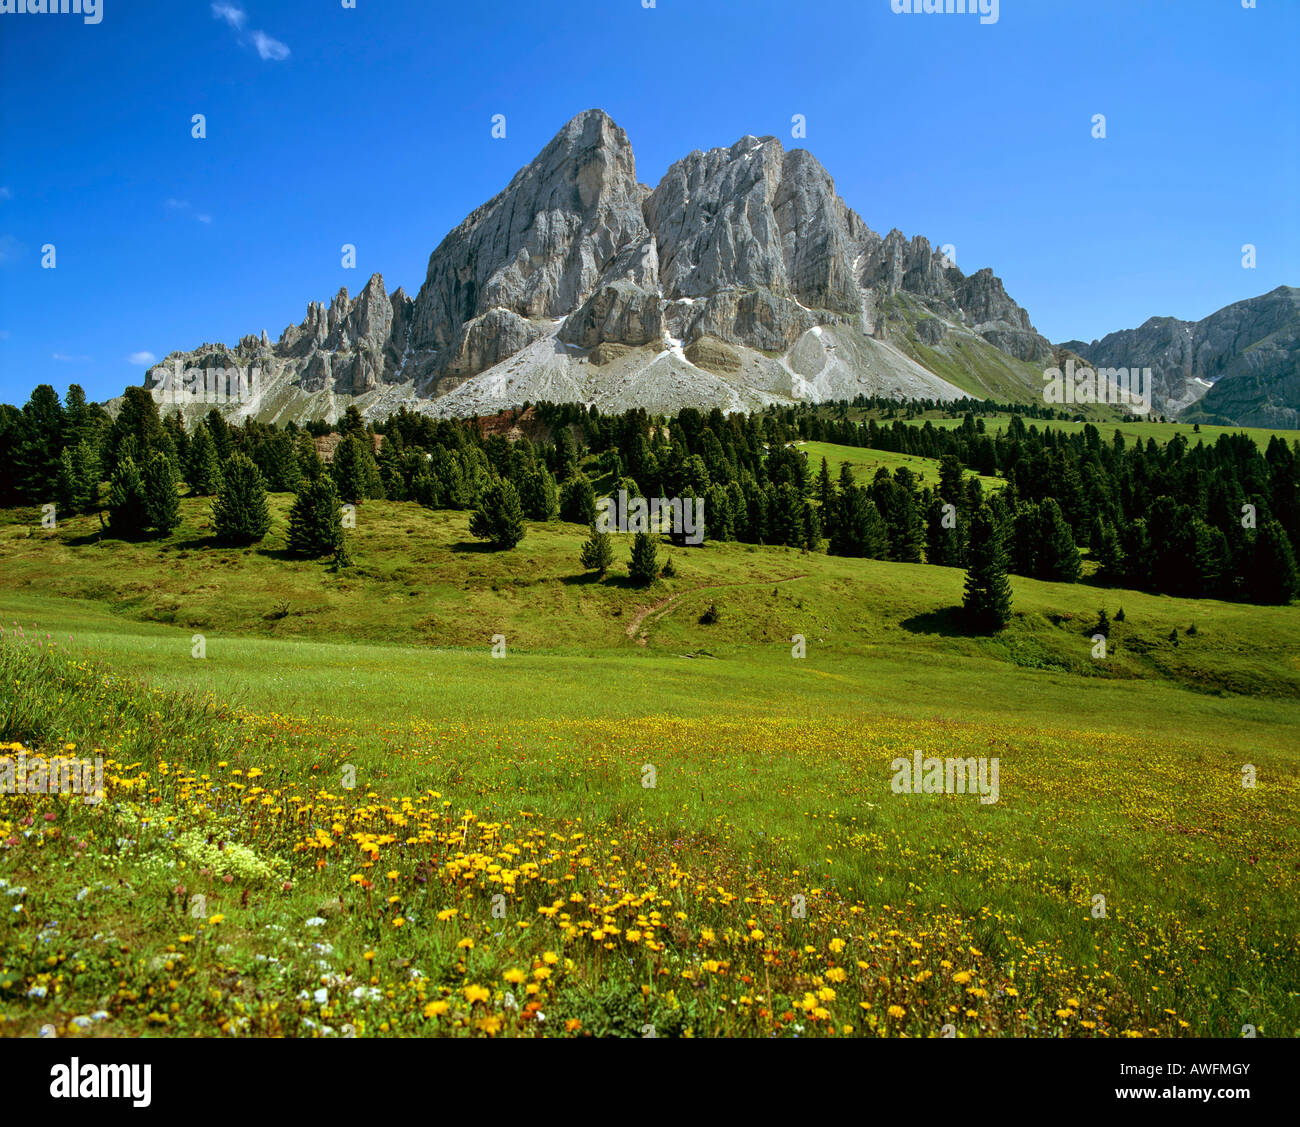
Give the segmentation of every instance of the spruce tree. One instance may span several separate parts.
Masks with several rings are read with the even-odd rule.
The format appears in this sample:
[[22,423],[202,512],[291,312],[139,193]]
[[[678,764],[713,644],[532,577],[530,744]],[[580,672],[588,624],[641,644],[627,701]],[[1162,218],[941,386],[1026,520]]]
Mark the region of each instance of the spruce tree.
[[89,512],[94,508],[97,498],[100,468],[97,452],[88,441],[82,440],[73,447],[65,448],[60,459],[56,490],[57,500],[61,510],[68,513]]
[[111,479],[107,505],[109,514],[108,525],[114,535],[130,537],[140,534],[147,525],[147,511],[143,485],[139,471],[133,459],[129,457],[120,462]]
[[199,423],[189,445],[189,456],[186,469],[186,479],[194,494],[204,496],[212,495],[216,492],[220,482],[221,473],[216,444],[206,423]]
[[987,508],[982,508],[975,515],[971,524],[970,547],[970,565],[966,579],[963,609],[973,626],[980,630],[998,631],[1006,626],[1011,616],[1011,589],[1007,573],[1007,564],[1001,528]]
[[343,542],[343,534],[340,497],[333,481],[327,474],[314,480],[305,482],[291,508],[287,543],[290,550],[313,557],[328,555],[337,551]]
[[561,505],[563,518],[570,522],[590,525],[596,518],[596,499],[591,481],[584,473],[578,472],[563,483]]
[[827,459],[822,457],[816,483],[816,495],[824,512],[828,512],[833,500],[834,493],[828,467]]
[[947,509],[944,501],[936,499],[931,505],[927,520],[927,551],[926,562],[937,566],[956,567],[962,563],[962,544],[954,510]]
[[32,502],[48,503],[50,492],[58,474],[66,427],[65,412],[57,394],[50,385],[42,384],[33,391],[28,403],[22,408],[16,435],[18,441],[10,464],[5,466],[5,474],[15,478],[22,494]]
[[1253,567],[1249,582],[1249,596],[1252,602],[1267,604],[1284,605],[1290,602],[1300,588],[1300,576],[1292,547],[1281,523],[1274,518],[1265,518],[1256,534]]
[[167,455],[159,451],[154,453],[147,463],[141,478],[145,505],[147,526],[164,536],[170,534],[181,522],[176,472],[171,460]]
[[370,494],[370,479],[368,461],[374,461],[368,456],[363,438],[353,433],[347,435],[336,448],[331,468],[331,473],[339,495],[344,502],[356,504]]
[[487,485],[480,508],[472,513],[469,525],[471,534],[480,539],[488,540],[496,549],[511,549],[524,537],[523,512],[518,492],[509,480],[499,479]]
[[212,522],[218,540],[223,544],[243,546],[261,541],[270,529],[270,519],[265,484],[260,470],[246,455],[237,452],[227,461],[212,510]]
[[539,521],[549,521],[555,519],[559,510],[558,494],[554,478],[544,466],[536,465],[523,475],[520,488],[520,496],[525,516],[529,519]]
[[325,466],[316,449],[313,437],[309,432],[302,432],[297,436],[295,452],[301,471],[303,480],[315,481],[325,473]]
[[213,406],[205,417],[205,423],[216,448],[219,463],[223,463],[230,456],[234,448],[230,428],[218,409]]
[[1043,505],[1041,512],[1041,527],[1042,537],[1039,556],[1039,577],[1046,580],[1064,582],[1076,582],[1080,573],[1080,562],[1078,550],[1070,528],[1055,499],[1048,499]]
[[572,434],[568,425],[562,425],[556,430],[555,456],[555,464],[556,474],[562,479],[566,479],[574,475],[577,471],[576,449]]
[[275,492],[296,492],[302,483],[303,473],[297,458],[292,438],[287,433],[280,433],[271,437],[266,446],[264,458],[266,489]]
[[648,533],[637,533],[634,538],[629,561],[629,574],[633,581],[642,586],[648,586],[658,577],[657,546],[654,537]]
[[581,548],[581,562],[584,570],[597,572],[599,577],[603,578],[613,561],[613,552],[610,534],[599,531],[593,521],[590,527],[588,538]]

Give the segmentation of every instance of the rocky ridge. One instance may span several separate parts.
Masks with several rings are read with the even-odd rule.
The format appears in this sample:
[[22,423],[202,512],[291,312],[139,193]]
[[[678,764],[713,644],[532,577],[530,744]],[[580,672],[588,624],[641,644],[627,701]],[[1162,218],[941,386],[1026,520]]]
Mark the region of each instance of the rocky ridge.
[[1090,344],[1074,340],[1060,346],[1080,355],[1096,367],[1152,368],[1154,410],[1171,417],[1230,425],[1295,428],[1300,426],[1300,289],[1283,285],[1264,295],[1234,303],[1197,322],[1154,316],[1137,329],[1118,331]]
[[[876,394],[949,400],[968,394],[1036,399],[1054,351],[988,268],[966,276],[924,238],[876,233],[836,195],[832,177],[808,151],[786,150],[776,138],[746,136],[730,147],[692,153],[671,166],[654,189],[639,183],[627,134],[599,109],[577,115],[498,195],[473,212],[432,251],[424,283],[414,300],[374,275],[354,299],[343,288],[328,305],[309,303],[305,319],[271,343],[266,335],[244,337],[232,350],[217,344],[169,355],[158,367],[259,367],[262,382],[253,396],[229,405],[229,413],[279,421],[337,417],[352,402],[368,416],[382,417],[402,406],[438,415],[486,414],[530,400],[576,401],[609,410],[671,411],[690,406],[745,410],[776,403]],[[207,410],[181,400],[182,410]]]

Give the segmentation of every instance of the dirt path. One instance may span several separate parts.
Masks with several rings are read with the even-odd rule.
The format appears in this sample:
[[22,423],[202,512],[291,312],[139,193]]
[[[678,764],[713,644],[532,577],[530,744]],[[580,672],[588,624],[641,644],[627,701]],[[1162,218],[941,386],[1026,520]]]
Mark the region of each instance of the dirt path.
[[664,598],[653,604],[639,609],[625,631],[627,637],[635,640],[638,645],[647,646],[647,638],[639,632],[644,622],[653,614],[655,621],[667,614],[674,604],[687,596],[703,590],[720,590],[732,588],[781,584],[808,577],[807,573],[752,582],[714,585],[700,585]]

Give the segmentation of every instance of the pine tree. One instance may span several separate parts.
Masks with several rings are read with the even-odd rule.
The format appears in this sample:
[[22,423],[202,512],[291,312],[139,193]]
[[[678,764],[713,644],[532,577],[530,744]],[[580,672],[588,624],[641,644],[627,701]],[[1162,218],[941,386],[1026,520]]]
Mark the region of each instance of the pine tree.
[[186,479],[194,494],[202,496],[212,495],[216,492],[220,483],[221,471],[216,445],[206,423],[200,423],[190,441],[189,456],[186,471]]
[[856,485],[850,485],[839,493],[832,505],[832,518],[828,532],[830,554],[856,558],[885,559],[890,552],[886,527],[867,489]]
[[259,542],[265,537],[271,525],[264,480],[258,467],[243,453],[235,453],[226,464],[212,510],[212,522],[218,540],[224,544],[241,546]]
[[98,492],[100,468],[97,453],[88,441],[82,440],[73,447],[65,448],[60,458],[56,492],[59,509],[67,513],[90,512],[95,506]]
[[480,539],[488,540],[496,549],[511,549],[521,541],[525,533],[523,522],[524,517],[519,495],[514,485],[509,480],[499,479],[488,485],[484,492],[481,507],[472,513],[469,526],[471,534]]
[[303,432],[297,436],[295,452],[301,470],[303,481],[315,481],[325,474],[325,466],[317,451],[313,437],[309,432]]
[[561,505],[563,518],[567,521],[582,524],[591,524],[596,518],[596,499],[591,481],[584,473],[578,472],[563,483]]
[[558,494],[554,477],[543,465],[536,465],[523,475],[520,488],[520,497],[525,516],[529,519],[539,521],[549,521],[555,519],[559,511]]
[[364,440],[368,437],[365,422],[359,410],[355,404],[350,404],[346,410],[343,418],[338,422],[338,432],[344,436],[356,436]]
[[1249,582],[1249,596],[1252,602],[1267,604],[1284,605],[1290,602],[1300,588],[1300,576],[1292,547],[1281,523],[1274,518],[1266,518],[1261,524],[1256,535],[1253,567]]
[[190,441],[181,412],[177,409],[163,421],[164,428],[172,442],[176,457],[176,463],[178,467],[188,466],[188,454]]
[[313,557],[328,555],[337,551],[343,540],[343,533],[340,500],[337,489],[329,475],[323,475],[314,481],[305,482],[291,509],[287,542],[290,550]]
[[1071,531],[1055,499],[1048,499],[1043,505],[1041,512],[1041,539],[1037,575],[1042,579],[1061,582],[1076,582],[1080,573],[1080,562],[1078,550]]
[[230,428],[218,409],[213,407],[205,417],[204,422],[209,431],[215,445],[219,464],[223,463],[232,454],[234,447]]
[[143,485],[139,471],[133,459],[129,457],[120,462],[111,479],[107,506],[109,514],[108,525],[114,535],[130,537],[140,534],[147,525],[147,511]]
[[134,439],[134,458],[145,464],[153,452],[159,450],[168,453],[174,453],[170,436],[163,427],[156,402],[149,391],[142,387],[128,387],[124,394],[121,407],[106,437],[105,444],[105,464],[115,466],[125,457],[123,444],[128,439]]
[[1120,536],[1113,525],[1106,523],[1103,527],[1097,555],[1101,576],[1107,583],[1120,583],[1125,573],[1125,562]]
[[57,394],[50,385],[41,384],[33,392],[29,401],[22,409],[17,428],[17,446],[13,453],[13,463],[5,467],[5,476],[13,475],[23,496],[33,502],[49,503],[51,488],[59,471],[61,452],[65,444],[66,414]]
[[637,533],[634,538],[629,561],[629,574],[633,581],[642,586],[649,586],[658,576],[657,547],[654,537],[648,533]]
[[565,424],[560,426],[556,431],[555,456],[555,465],[556,475],[562,479],[567,479],[577,473],[577,461],[575,444],[569,426]]
[[154,453],[147,463],[141,478],[147,525],[162,535],[169,535],[181,522],[179,499],[177,491],[178,481],[173,463],[167,455],[160,451]]
[[297,458],[292,439],[288,434],[280,433],[271,437],[266,446],[264,458],[266,487],[271,492],[296,492],[302,483],[303,473]]
[[584,570],[597,572],[599,577],[603,578],[613,561],[613,551],[610,534],[599,531],[593,521],[590,527],[588,538],[581,548],[581,562]]
[[931,504],[927,522],[927,563],[947,567],[956,567],[962,563],[962,545],[955,515],[955,509],[949,510],[943,501],[937,499]]
[[816,495],[824,511],[828,512],[832,503],[834,494],[833,487],[829,472],[827,460],[824,456],[821,461],[816,484]]
[[970,540],[970,566],[967,574],[963,608],[971,623],[978,629],[998,631],[1007,626],[1011,616],[1011,589],[1007,573],[1007,563],[1003,542],[1002,530],[988,509],[978,510],[972,521]]
[[336,448],[331,468],[331,473],[340,497],[344,502],[356,504],[370,495],[370,476],[368,462],[373,462],[373,458],[366,451],[364,439],[354,434],[348,434]]

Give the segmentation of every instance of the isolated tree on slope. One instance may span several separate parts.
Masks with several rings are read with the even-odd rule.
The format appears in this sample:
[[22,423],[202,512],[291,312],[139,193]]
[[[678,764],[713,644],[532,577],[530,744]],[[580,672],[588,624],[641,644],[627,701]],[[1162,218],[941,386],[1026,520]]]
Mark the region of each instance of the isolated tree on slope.
[[1011,593],[1001,529],[991,513],[985,507],[976,513],[972,522],[970,540],[970,566],[967,574],[963,608],[971,623],[978,629],[997,631],[1005,627],[1011,618]]
[[507,480],[502,479],[490,483],[484,491],[481,507],[472,514],[469,526],[471,534],[480,539],[486,540],[499,549],[511,549],[524,537],[523,512],[518,492],[513,484]]
[[212,511],[213,526],[218,539],[223,543],[233,545],[246,545],[262,540],[271,526],[265,486],[260,470],[246,455],[236,452],[227,463]]
[[289,522],[288,543],[290,550],[314,557],[318,557],[334,553],[343,542],[343,534],[339,495],[337,489],[329,476],[323,475],[316,480],[305,483],[298,495],[291,510]]
[[613,561],[613,552],[610,534],[599,531],[593,521],[587,540],[583,545],[581,551],[581,562],[584,570],[596,571],[602,579]]
[[629,574],[633,581],[644,586],[651,584],[658,576],[657,549],[654,537],[648,533],[636,533],[633,543],[629,563]]

